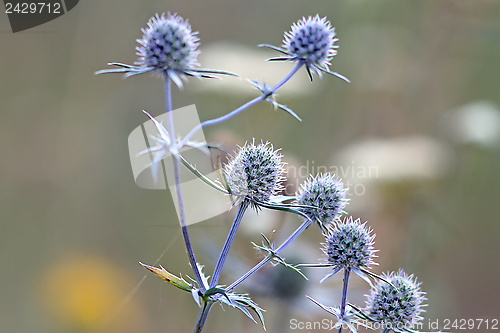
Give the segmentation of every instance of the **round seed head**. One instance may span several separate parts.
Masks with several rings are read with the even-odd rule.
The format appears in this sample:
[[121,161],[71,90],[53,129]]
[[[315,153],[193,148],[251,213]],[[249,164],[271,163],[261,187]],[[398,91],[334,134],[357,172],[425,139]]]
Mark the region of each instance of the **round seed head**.
[[137,65],[144,66],[163,72],[170,70],[182,72],[187,69],[190,69],[198,63],[196,62],[199,51],[196,50],[199,44],[199,40],[196,36],[197,32],[192,32],[191,27],[187,21],[175,14],[168,13],[166,19],[163,13],[160,17],[158,14],[149,20],[146,28],[142,30],[144,36],[136,41],[141,45],[136,48],[139,59],[136,63]]
[[375,235],[371,235],[372,230],[366,226],[366,222],[362,224],[359,219],[353,221],[352,217],[348,217],[342,222],[337,223],[334,227],[330,227],[326,235],[326,241],[323,250],[327,257],[327,262],[337,267],[346,268],[358,268],[360,267],[367,268],[372,264],[375,253],[373,246]]
[[310,219],[317,222],[322,228],[327,225],[332,223],[338,220],[348,202],[346,195],[347,189],[343,189],[343,183],[337,178],[328,173],[326,174],[320,174],[315,177],[310,176],[301,186],[297,195],[297,203],[300,205],[313,206],[318,208],[300,208],[304,213],[308,215]]
[[226,180],[233,195],[244,196],[250,199],[255,199],[259,201],[268,201],[271,195],[274,195],[283,189],[281,182],[285,180],[284,173],[284,164],[281,160],[282,156],[277,150],[274,150],[272,145],[268,142],[256,145],[247,142],[225,166],[225,172]]
[[317,14],[316,16],[302,19],[291,26],[291,31],[286,33],[283,42],[283,47],[292,55],[297,59],[303,60],[310,65],[314,65],[325,68],[329,65],[332,57],[336,55],[338,46],[333,44],[338,40],[335,36],[335,30],[326,18],[321,18]]
[[423,319],[420,315],[424,311],[422,302],[427,298],[424,297],[425,293],[421,291],[420,285],[412,275],[409,276],[401,270],[396,273],[384,274],[384,278],[394,285],[392,286],[382,280],[372,289],[367,301],[367,310],[370,316],[379,322],[384,323],[387,328],[400,332],[405,328],[410,328]]

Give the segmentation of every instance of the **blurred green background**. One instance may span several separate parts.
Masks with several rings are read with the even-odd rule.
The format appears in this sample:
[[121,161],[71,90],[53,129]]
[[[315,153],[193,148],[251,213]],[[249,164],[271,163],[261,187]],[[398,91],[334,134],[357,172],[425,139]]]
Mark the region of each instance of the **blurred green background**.
[[[438,320],[442,329],[446,319],[500,319],[500,245],[500,120],[500,4],[497,0],[381,1],[262,1],[83,1],[67,14],[51,22],[13,35],[5,13],[0,14],[0,268],[0,332],[191,332],[199,310],[190,297],[146,272],[137,262],[158,263],[177,275],[190,273],[170,193],[140,189],[133,181],[127,144],[128,134],[146,119],[141,109],[158,116],[164,109],[162,81],[148,74],[123,80],[119,75],[92,75],[111,61],[133,63],[140,30],[154,13],[175,12],[188,19],[201,40],[201,66],[235,71],[245,78],[264,80],[271,85],[280,79],[272,70],[288,71],[293,65],[263,63],[269,54],[255,47],[260,43],[281,44],[283,32],[304,15],[326,15],[336,28],[340,48],[330,67],[351,79],[350,85],[330,75],[309,84],[302,74],[292,80],[290,89],[280,92],[277,99],[303,117],[302,123],[264,103],[223,124],[204,130],[210,142],[225,142],[229,148],[253,138],[267,140],[281,148],[290,166],[376,167],[377,172],[369,177],[354,175],[361,191],[352,194],[348,213],[367,221],[377,234],[375,248],[380,249],[376,273],[401,268],[417,276],[429,300],[423,328]],[[326,329],[291,330],[289,320],[306,321],[333,319],[305,299],[304,294],[318,297],[328,305],[340,304],[340,277],[319,285],[318,281],[326,271],[312,272],[306,285],[271,265],[239,289],[250,292],[265,310],[268,332],[318,332]],[[241,80],[224,77],[225,84],[190,79],[182,92],[174,88],[173,108],[195,104],[202,120],[222,115],[257,95],[249,83],[240,90]],[[248,217],[236,240],[226,272],[239,272],[259,260],[249,241],[260,242],[258,229],[282,238],[300,223],[298,218],[265,213]],[[213,252],[220,248],[234,212],[190,227],[198,260],[205,264],[208,273],[214,266]],[[263,332],[262,326],[254,324],[237,310],[214,307],[205,332]],[[322,256],[319,243],[323,241],[318,229],[310,227],[285,256],[298,262],[315,262]],[[349,299],[362,305],[367,285],[353,278]],[[253,70],[257,58],[268,71]],[[224,274],[221,281],[230,284],[234,276]],[[302,179],[291,174],[292,184]],[[470,331],[487,332],[484,326]]]

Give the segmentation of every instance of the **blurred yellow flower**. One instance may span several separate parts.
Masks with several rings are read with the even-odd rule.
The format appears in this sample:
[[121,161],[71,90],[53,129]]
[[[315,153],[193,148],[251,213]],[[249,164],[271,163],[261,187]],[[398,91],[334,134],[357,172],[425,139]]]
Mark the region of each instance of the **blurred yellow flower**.
[[[124,327],[139,327],[139,322],[143,322],[140,309],[135,302],[131,301],[120,307],[125,300],[128,293],[133,287],[127,274],[101,257],[79,256],[68,258],[49,267],[43,273],[40,282],[40,294],[43,307],[49,313],[52,325],[59,328],[80,331],[98,331],[102,330],[111,331],[127,331]],[[111,330],[109,326],[116,326],[116,322],[120,325]]]

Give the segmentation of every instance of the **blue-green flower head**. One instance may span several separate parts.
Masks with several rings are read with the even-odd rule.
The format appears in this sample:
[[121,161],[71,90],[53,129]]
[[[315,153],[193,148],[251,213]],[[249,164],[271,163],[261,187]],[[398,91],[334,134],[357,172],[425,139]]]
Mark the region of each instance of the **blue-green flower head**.
[[108,64],[119,68],[105,69],[96,72],[96,74],[113,73],[124,73],[126,77],[151,72],[158,73],[160,77],[170,79],[180,88],[184,87],[181,79],[185,79],[187,75],[202,78],[219,78],[213,75],[221,74],[234,76],[236,75],[225,71],[208,69],[202,69],[198,68],[197,58],[200,52],[197,49],[199,45],[199,40],[197,36],[197,32],[193,32],[189,23],[178,15],[168,13],[166,18],[164,13],[161,16],[157,14],[148,21],[146,28],[142,29],[143,37],[137,41],[140,45],[136,48],[139,59],[132,65],[114,62]]
[[352,216],[334,225],[329,226],[328,231],[325,235],[326,239],[323,250],[326,256],[326,261],[333,266],[339,268],[367,268],[374,263],[373,260],[376,251],[373,248],[374,240],[375,236],[370,228],[365,223],[361,223],[359,218],[353,221]]
[[272,195],[274,195],[283,189],[282,183],[286,178],[282,175],[285,173],[284,164],[281,160],[282,156],[278,150],[274,150],[272,144],[268,142],[257,145],[253,143],[246,143],[230,160],[225,166],[225,177],[232,194],[240,197],[244,197],[256,203],[259,201],[263,202],[267,202]]
[[327,173],[319,174],[314,177],[310,176],[301,186],[297,194],[297,205],[313,206],[317,208],[308,208],[304,207],[300,209],[312,220],[317,222],[319,226],[323,229],[329,224],[338,221],[348,202],[346,198],[347,189],[344,189],[343,183],[333,175]]
[[283,47],[298,60],[302,60],[311,67],[319,67],[328,69],[332,57],[336,55],[338,46],[334,44],[338,39],[335,36],[335,30],[326,18],[321,18],[317,15],[313,17],[303,18],[298,22],[293,24],[290,32],[285,33],[283,43]]
[[276,61],[289,61],[298,62],[304,65],[311,80],[313,80],[311,69],[321,77],[323,72],[334,75],[347,82],[351,82],[346,77],[336,72],[332,72],[329,68],[331,59],[336,55],[338,46],[334,44],[337,40],[335,30],[330,23],[325,17],[321,18],[317,15],[313,17],[303,18],[292,25],[290,32],[286,32],[284,36],[282,48],[267,44],[260,44],[259,47],[268,47],[281,53],[285,56],[271,58],[267,60]]
[[187,21],[177,15],[168,13],[166,18],[164,14],[160,16],[157,14],[147,22],[147,28],[142,29],[143,35],[142,39],[136,41],[141,45],[137,47],[137,54],[139,58],[136,65],[148,67],[160,72],[165,72],[169,70],[180,72],[190,69],[199,64],[197,62],[199,40],[196,36],[198,32],[192,32],[191,27]]
[[401,332],[405,329],[411,329],[413,325],[418,324],[423,318],[419,315],[424,311],[422,302],[426,300],[425,293],[421,291],[420,285],[412,275],[407,275],[401,269],[396,273],[384,274],[384,278],[394,286],[392,286],[386,282],[381,281],[371,290],[371,294],[368,297],[366,309],[370,317],[379,322],[384,324],[384,326],[396,332]]

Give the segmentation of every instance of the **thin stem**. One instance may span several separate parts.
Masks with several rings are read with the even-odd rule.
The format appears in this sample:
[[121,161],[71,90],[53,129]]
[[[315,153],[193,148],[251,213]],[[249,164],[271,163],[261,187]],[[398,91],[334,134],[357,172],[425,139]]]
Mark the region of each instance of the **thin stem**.
[[263,101],[271,95],[273,94],[297,73],[296,72],[305,64],[301,61],[298,61],[294,67],[279,83],[272,87],[267,95],[263,93],[259,96],[241,106],[227,114],[223,116],[213,119],[207,120],[199,124],[192,129],[181,142],[180,147],[184,146],[193,136],[197,132],[204,127],[218,124],[227,120],[238,114],[253,105]]
[[[204,293],[206,290],[200,271],[197,265],[194,253],[191,244],[187,228],[181,188],[180,171],[179,160],[174,156],[173,160],[174,174],[179,214],[180,222],[186,250],[189,258],[189,261],[193,271],[201,292]],[[166,74],[164,78],[165,86],[165,91],[166,113],[167,114],[169,131],[172,143],[175,143],[175,129],[172,109],[171,86],[171,80]]]
[[[174,127],[172,110],[172,106],[171,85],[171,81],[167,74],[166,76],[165,74],[164,81],[165,98],[166,108],[166,112],[168,119],[168,124],[170,132],[171,138],[173,139],[175,138]],[[173,140],[172,143],[174,142]]]
[[226,292],[230,292],[233,290],[240,284],[252,275],[266,264],[271,260],[271,255],[267,255],[267,256],[251,269],[236,281],[226,288]]
[[283,250],[299,235],[311,224],[311,220],[308,219],[303,222],[290,237],[285,240],[276,250],[275,253],[278,254]]
[[202,330],[205,324],[208,317],[209,312],[214,302],[211,301],[207,302],[204,301],[203,307],[200,311],[196,324],[194,328],[193,333],[201,333]]
[[211,278],[210,287],[208,288],[212,288],[217,285],[224,263],[226,259],[240,223],[248,207],[250,202],[246,199],[241,202],[239,206],[238,211],[232,224],[230,230],[223,247],[214,270],[213,277]]
[[304,65],[304,63],[301,59],[300,61],[298,61],[292,70],[277,84],[271,89],[271,91],[273,94],[287,82],[292,76],[296,74],[299,69]]
[[[236,281],[226,288],[226,292],[229,292],[233,290],[240,284],[252,275],[266,264],[272,259],[272,255],[267,255],[263,260],[256,265],[250,270]],[[299,235],[311,224],[311,220],[306,220],[296,229],[294,233],[287,238],[273,253],[278,254],[284,249]]]
[[[342,298],[340,310],[340,319],[343,320],[345,315],[346,304],[347,300],[347,295],[348,283],[350,272],[350,267],[346,267],[345,269],[344,267],[344,274],[343,285]],[[342,325],[340,325],[338,333],[342,333]]]

